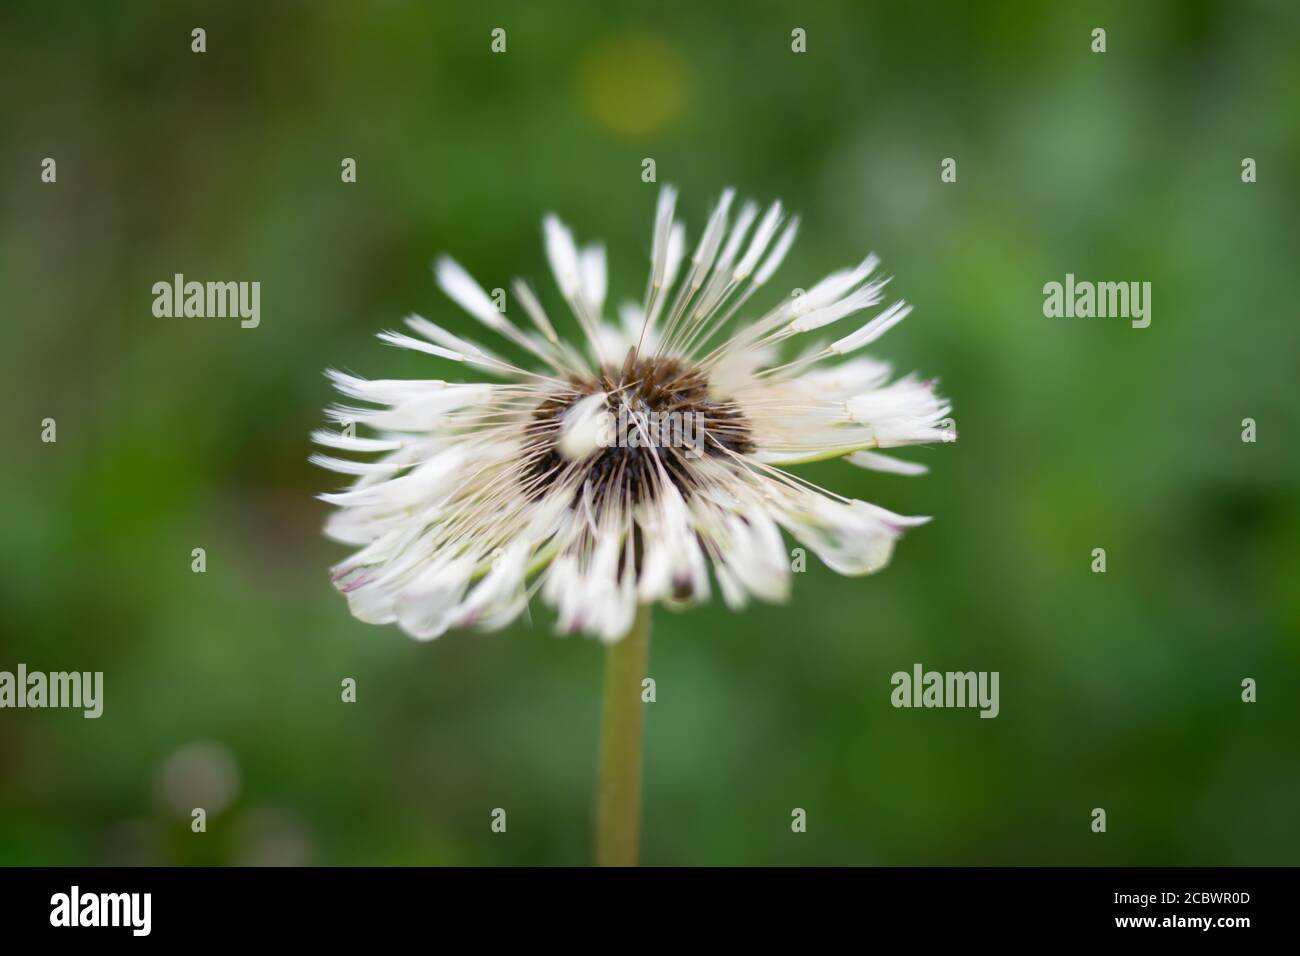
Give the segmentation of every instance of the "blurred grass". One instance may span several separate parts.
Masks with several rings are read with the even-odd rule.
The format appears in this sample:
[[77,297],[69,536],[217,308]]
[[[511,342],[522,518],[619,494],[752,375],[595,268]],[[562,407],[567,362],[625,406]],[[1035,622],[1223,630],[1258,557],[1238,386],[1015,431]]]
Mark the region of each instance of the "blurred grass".
[[[840,491],[937,520],[906,538],[885,574],[845,581],[811,560],[788,607],[658,613],[651,657],[659,695],[649,714],[644,858],[650,863],[1297,863],[1300,576],[1294,291],[1300,64],[1292,5],[1166,2],[1135,5],[766,4],[736,12],[672,2],[640,15],[596,5],[214,4],[7,4],[0,16],[0,277],[7,306],[3,563],[0,668],[105,670],[106,713],[95,722],[64,711],[0,711],[0,863],[315,861],[325,863],[585,863],[601,671],[595,643],[551,638],[547,611],[499,635],[451,635],[428,647],[351,620],[325,573],[344,552],[319,537],[329,476],[307,466],[308,436],[332,396],[319,370],[334,365],[375,377],[453,374],[372,339],[412,310],[462,323],[431,286],[429,260],[449,250],[490,288],[523,274],[549,294],[537,220],[550,209],[610,249],[612,300],[641,293],[656,186],[639,181],[643,157],[679,187],[693,237],[722,186],[786,201],[806,225],[770,296],[877,251],[917,313],[879,345],[899,369],[941,376],[963,436],[955,446],[916,452],[933,472],[910,480],[825,463],[804,473]],[[201,739],[220,742],[239,767],[240,794],[199,839],[159,800],[157,777],[169,753]],[[1001,671],[1002,715],[891,709],[889,675],[918,661],[931,668]],[[150,285],[173,275],[262,281],[262,326],[152,317]],[[1153,283],[1153,325],[1043,319],[1041,287],[1065,275]],[[43,156],[58,159],[58,185],[38,182]],[[508,29],[508,53],[489,55],[488,32]],[[1091,548],[1107,548],[1108,574],[1089,574]],[[1089,30],[1107,27],[1108,53],[1089,53]],[[489,832],[491,808],[508,809],[508,835]],[[341,157],[358,159],[358,183],[339,183]],[[1241,157],[1258,159],[1259,183],[1240,183]],[[1108,808],[1108,834],[1087,830],[1094,806]],[[208,53],[189,53],[191,27],[207,28]],[[1239,703],[1244,676],[1259,680],[1259,703]],[[958,183],[938,182],[944,156],[958,158]],[[1237,440],[1246,416],[1260,422],[1257,445]],[[189,572],[191,548],[207,548],[207,574]],[[39,422],[57,419],[58,444],[40,444]],[[338,702],[344,676],[358,680],[357,704]],[[792,27],[807,29],[808,54],[790,53]],[[808,833],[789,832],[794,806],[808,809]]]

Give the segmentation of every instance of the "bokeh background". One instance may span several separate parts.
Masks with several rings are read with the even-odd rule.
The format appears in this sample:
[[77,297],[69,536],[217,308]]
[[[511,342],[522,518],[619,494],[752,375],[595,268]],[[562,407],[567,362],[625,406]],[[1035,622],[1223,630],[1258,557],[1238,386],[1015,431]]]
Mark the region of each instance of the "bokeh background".
[[[602,650],[587,638],[555,639],[547,609],[502,634],[451,634],[428,646],[351,619],[326,574],[346,552],[318,534],[336,477],[308,466],[308,435],[333,397],[320,370],[336,365],[370,377],[455,376],[456,369],[381,345],[372,336],[414,310],[460,330],[470,325],[432,286],[429,261],[449,250],[490,288],[522,274],[549,292],[538,219],[549,209],[609,247],[613,300],[642,293],[656,187],[640,181],[644,157],[680,189],[693,238],[724,185],[802,212],[803,234],[769,292],[773,299],[877,250],[916,311],[875,353],[943,380],[962,439],[909,455],[933,468],[923,479],[877,475],[832,462],[804,472],[837,490],[937,520],[905,538],[886,573],[842,580],[811,559],[789,606],[656,614],[650,666],[659,694],[648,714],[643,860],[655,864],[1300,864],[1300,548],[1296,280],[1300,90],[1300,19],[1292,2],[854,4],[360,4],[330,3],[6,3],[0,15],[0,278],[4,306],[0,669],[103,670],[106,712],[97,722],[68,711],[0,711],[0,863],[577,864],[588,862]],[[889,676],[913,665],[1001,672],[1001,715],[892,709]],[[1042,286],[1065,276],[1152,282],[1153,324],[1043,318]],[[151,285],[178,272],[195,279],[261,281],[262,323],[153,317]],[[209,807],[208,833],[190,833],[188,807]],[[507,29],[507,53],[490,54],[489,31]],[[958,159],[958,182],[940,183],[942,158]],[[45,156],[57,158],[57,185],[38,180]],[[1091,808],[1107,809],[1108,833],[1091,833]],[[193,27],[206,28],[208,53],[189,52]],[[492,808],[508,810],[507,834],[490,832]],[[357,159],[358,183],[340,182],[342,158]],[[1107,548],[1108,573],[1090,573],[1094,547]],[[57,444],[39,441],[43,418],[57,419]],[[207,573],[190,572],[192,548],[207,549]],[[1258,161],[1258,183],[1242,184],[1242,158]],[[792,808],[807,809],[808,832],[791,833]],[[358,681],[357,703],[340,702],[342,678]],[[1106,54],[1089,51],[1095,26],[1108,30]],[[1244,677],[1258,680],[1258,703],[1240,701]],[[1258,421],[1257,443],[1239,440],[1244,417]],[[793,28],[807,30],[807,54],[791,53]]]

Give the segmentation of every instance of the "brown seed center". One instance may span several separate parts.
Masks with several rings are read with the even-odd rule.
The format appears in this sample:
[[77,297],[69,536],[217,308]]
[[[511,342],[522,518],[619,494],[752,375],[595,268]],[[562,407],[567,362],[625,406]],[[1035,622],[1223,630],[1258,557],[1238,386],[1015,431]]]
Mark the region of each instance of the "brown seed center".
[[[675,358],[640,357],[631,349],[621,367],[606,365],[594,380],[570,379],[570,390],[541,401],[526,429],[524,483],[530,498],[541,497],[554,482],[577,471],[583,477],[578,493],[589,483],[594,502],[612,500],[635,503],[655,494],[660,467],[686,498],[699,485],[699,462],[705,458],[719,459],[754,451],[749,423],[735,402],[710,397],[706,372],[688,365]],[[566,458],[556,447],[564,414],[579,400],[598,391],[606,393],[607,428],[603,430],[602,447],[578,463]]]

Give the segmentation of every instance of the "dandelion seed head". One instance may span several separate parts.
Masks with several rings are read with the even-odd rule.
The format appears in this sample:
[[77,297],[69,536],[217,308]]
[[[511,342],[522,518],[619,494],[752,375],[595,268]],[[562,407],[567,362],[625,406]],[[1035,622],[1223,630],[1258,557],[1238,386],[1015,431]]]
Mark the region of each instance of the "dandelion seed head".
[[[827,491],[786,469],[799,463],[834,458],[884,474],[917,475],[925,468],[881,453],[882,448],[953,441],[951,408],[932,379],[893,378],[889,365],[859,353],[908,316],[911,306],[897,300],[864,322],[837,324],[886,301],[874,254],[761,312],[752,299],[782,265],[800,225],[780,204],[741,203],[733,218],[734,190],[723,191],[693,249],[677,213],[677,191],[665,186],[656,205],[644,298],[620,303],[607,319],[608,255],[601,243],[580,245],[573,230],[550,213],[543,219],[543,244],[563,309],[518,278],[511,284],[525,324],[502,312],[467,270],[446,256],[435,262],[435,277],[448,296],[498,339],[492,348],[415,315],[406,321],[414,335],[381,332],[388,344],[428,354],[430,363],[465,380],[373,380],[329,372],[349,403],[327,412],[345,431],[318,430],[312,438],[330,451],[312,461],[354,479],[349,488],[320,496],[338,509],[327,522],[326,535],[359,549],[332,570],[332,579],[361,621],[396,624],[420,640],[460,627],[500,628],[516,618],[536,594],[556,609],[558,629],[616,640],[627,632],[639,603],[685,605],[708,599],[715,584],[729,607],[788,598],[792,576],[786,534],[841,573],[854,576],[881,570],[903,531],[925,521]],[[561,331],[568,315],[582,334],[577,343]],[[830,340],[808,343],[825,329]]]

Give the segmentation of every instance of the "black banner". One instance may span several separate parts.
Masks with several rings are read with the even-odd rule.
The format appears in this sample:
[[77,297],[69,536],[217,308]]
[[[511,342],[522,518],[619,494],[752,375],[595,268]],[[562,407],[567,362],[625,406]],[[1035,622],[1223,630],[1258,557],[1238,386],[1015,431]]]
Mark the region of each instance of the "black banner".
[[116,939],[222,942],[286,940],[336,943],[399,934],[447,933],[572,926],[571,933],[616,917],[630,934],[658,936],[675,927],[728,937],[763,936],[782,930],[923,935],[926,940],[952,938],[991,940],[1113,937],[1175,945],[1205,939],[1228,945],[1258,931],[1277,933],[1289,924],[1288,906],[1295,871],[1276,869],[734,869],[550,870],[504,869],[49,869],[14,869],[0,872],[0,913],[7,940],[76,935],[80,942]]

